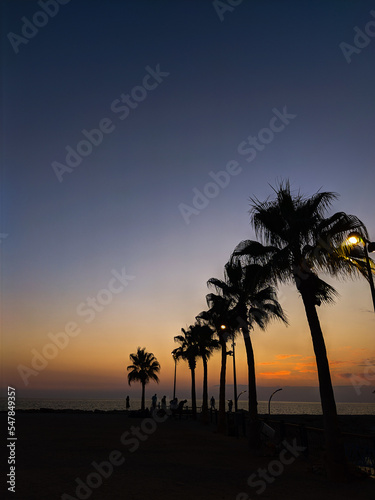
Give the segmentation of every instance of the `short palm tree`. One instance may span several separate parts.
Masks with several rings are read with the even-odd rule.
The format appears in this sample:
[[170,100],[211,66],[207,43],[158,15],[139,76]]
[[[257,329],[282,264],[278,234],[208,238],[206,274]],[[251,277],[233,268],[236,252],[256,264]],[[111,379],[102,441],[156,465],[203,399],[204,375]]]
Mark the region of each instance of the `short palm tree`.
[[217,294],[210,293],[206,297],[207,304],[210,308],[206,311],[202,311],[197,317],[197,320],[210,326],[215,330],[218,337],[221,350],[221,364],[220,375],[219,398],[218,432],[224,433],[226,429],[225,404],[226,365],[227,361],[227,353],[226,344],[231,334],[234,335],[235,329],[235,318],[231,311],[232,300]]
[[134,381],[140,382],[142,387],[141,410],[145,410],[145,387],[151,380],[159,383],[158,373],[160,372],[160,365],[153,353],[148,353],[145,348],[138,347],[136,352],[129,355],[132,364],[127,367],[128,372],[128,380],[129,386]]
[[356,230],[367,237],[367,231],[363,224],[357,217],[341,212],[327,218],[323,217],[337,195],[331,192],[318,192],[307,198],[299,194],[292,195],[290,185],[287,181],[280,183],[275,192],[275,199],[262,202],[256,199],[251,199],[251,222],[256,234],[261,237],[264,244],[249,240],[240,243],[234,252],[236,256],[247,255],[247,261],[265,262],[274,278],[275,282],[294,282],[302,298],[311,334],[316,359],[325,432],[327,455],[327,472],[330,477],[338,479],[346,475],[346,461],[340,433],[328,359],[323,335],[316,308],[323,303],[332,302],[336,293],[334,288],[319,278],[317,272],[321,270],[332,275],[346,275],[355,272],[356,268],[349,265],[350,260],[341,258],[335,249],[340,247],[350,231]]
[[249,447],[257,448],[260,443],[260,432],[257,408],[257,397],[254,353],[250,333],[256,325],[264,331],[271,319],[280,319],[286,323],[285,315],[277,299],[275,288],[269,284],[270,278],[266,268],[258,264],[251,264],[242,266],[240,261],[229,261],[225,267],[225,281],[212,278],[208,283],[224,296],[231,300],[233,304],[232,312],[235,316],[238,323],[237,328],[241,328],[246,350],[248,370],[248,407],[252,431],[249,437]]
[[198,322],[191,327],[198,346],[198,356],[202,359],[203,365],[203,392],[202,411],[201,418],[204,423],[208,422],[208,361],[214,351],[220,347],[219,341],[214,338],[214,331],[206,324],[201,324]]
[[175,336],[174,339],[179,345],[179,347],[175,348],[172,352],[173,357],[177,360],[181,358],[182,359],[187,361],[189,368],[191,372],[191,389],[192,411],[193,418],[196,419],[196,398],[195,377],[196,359],[199,355],[199,349],[195,332],[192,325],[186,330],[181,328],[182,335]]

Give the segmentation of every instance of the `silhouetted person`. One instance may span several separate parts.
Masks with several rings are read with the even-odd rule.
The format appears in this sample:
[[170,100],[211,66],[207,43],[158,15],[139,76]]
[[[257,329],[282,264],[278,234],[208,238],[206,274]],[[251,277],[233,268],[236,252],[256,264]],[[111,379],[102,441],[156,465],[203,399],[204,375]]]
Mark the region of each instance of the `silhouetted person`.
[[167,408],[166,403],[166,397],[165,394],[161,400],[161,406],[163,411],[166,411]]
[[215,398],[212,396],[210,401],[211,405],[211,409],[215,409]]
[[172,412],[173,413],[177,410],[178,404],[178,398],[175,398],[170,401],[170,409]]
[[187,401],[186,399],[181,401],[178,404],[178,406],[176,412],[179,416],[179,419],[181,419],[184,405],[188,402]]
[[128,395],[126,398],[126,409],[127,411],[130,407],[130,399]]
[[228,404],[229,412],[233,411],[232,410],[233,405],[233,401],[232,400],[228,400]]
[[155,409],[156,409],[157,400],[157,396],[155,393],[152,397],[152,408]]

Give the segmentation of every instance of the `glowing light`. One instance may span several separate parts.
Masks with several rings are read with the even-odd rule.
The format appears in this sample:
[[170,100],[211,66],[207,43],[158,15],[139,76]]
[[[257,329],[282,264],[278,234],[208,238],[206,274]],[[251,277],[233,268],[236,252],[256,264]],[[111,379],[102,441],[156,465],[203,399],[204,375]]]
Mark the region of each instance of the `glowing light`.
[[357,236],[351,236],[348,238],[348,242],[352,244],[358,244],[360,240],[359,239]]

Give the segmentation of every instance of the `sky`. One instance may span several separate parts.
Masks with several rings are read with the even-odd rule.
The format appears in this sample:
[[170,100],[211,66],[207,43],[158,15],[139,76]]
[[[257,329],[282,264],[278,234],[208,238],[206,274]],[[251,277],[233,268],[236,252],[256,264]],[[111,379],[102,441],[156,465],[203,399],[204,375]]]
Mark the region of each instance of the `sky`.
[[[212,277],[222,278],[224,265],[240,240],[255,238],[248,213],[251,196],[264,201],[281,179],[289,179],[293,190],[309,196],[320,189],[340,194],[329,215],[340,210],[360,217],[374,241],[373,197],[375,181],[374,159],[375,9],[374,2],[341,0],[260,1],[157,0],[101,1],[97,0],[39,1],[5,0],[2,4],[2,95],[1,216],[0,220],[2,387],[15,386],[19,397],[111,398],[140,397],[140,386],[127,386],[126,368],[130,354],[140,346],[155,354],[161,365],[160,384],[147,387],[148,398],[154,393],[172,395],[174,365],[170,353],[176,346],[173,339],[206,308],[207,280]],[[369,286],[364,279],[344,281],[328,278],[340,294],[335,304],[318,308],[337,395],[341,401],[371,402],[375,383],[374,316]],[[287,315],[289,326],[273,322],[265,332],[253,331],[258,386],[266,393],[281,386],[280,401],[303,397],[302,387],[318,387],[315,360],[309,331],[300,296],[292,286],[279,288],[279,299]],[[246,385],[246,357],[241,337],[236,340],[238,387]],[[221,355],[215,353],[209,363],[209,392],[217,396]],[[177,395],[187,396],[190,382],[188,366],[181,361],[177,368]],[[197,394],[201,395],[202,367],[197,363]],[[233,376],[230,361],[226,379],[230,386]]]

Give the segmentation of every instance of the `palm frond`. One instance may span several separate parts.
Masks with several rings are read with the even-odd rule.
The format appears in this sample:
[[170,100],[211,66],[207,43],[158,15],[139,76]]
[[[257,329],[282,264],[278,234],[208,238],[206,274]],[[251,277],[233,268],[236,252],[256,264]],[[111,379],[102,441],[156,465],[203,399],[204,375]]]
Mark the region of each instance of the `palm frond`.
[[159,382],[158,376],[157,375],[160,371],[160,365],[153,353],[148,353],[145,348],[138,347],[136,353],[129,354],[129,357],[132,363],[131,365],[127,366],[128,376],[128,382],[130,386],[132,382],[137,381],[146,384],[151,380]]

